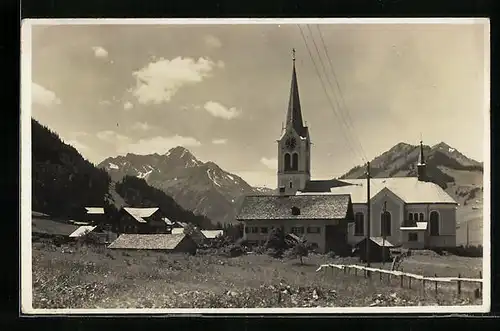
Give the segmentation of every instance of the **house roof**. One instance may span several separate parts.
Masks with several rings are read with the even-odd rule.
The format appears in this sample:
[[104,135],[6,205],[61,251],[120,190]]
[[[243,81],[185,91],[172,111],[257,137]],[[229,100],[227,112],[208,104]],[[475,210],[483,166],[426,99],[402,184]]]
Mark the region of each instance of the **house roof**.
[[[387,240],[387,238],[386,237],[385,242],[383,237],[370,237],[370,240],[377,245],[381,247],[394,247],[394,245]],[[366,238],[363,238],[358,244],[358,245],[361,243],[366,241]]]
[[179,234],[184,233],[184,228],[180,227],[182,228],[172,228],[172,234]]
[[165,217],[162,218],[162,220],[166,223],[164,224],[170,225],[174,225],[174,222],[173,222],[167,218]]
[[216,238],[218,236],[222,236],[223,234],[223,230],[201,230],[201,231],[206,238],[211,239]]
[[114,241],[107,248],[114,249],[142,249],[165,250],[170,250],[175,249],[178,245],[186,236],[185,234],[122,234]]
[[92,231],[97,227],[95,226],[79,226],[74,232],[69,235],[69,237],[80,237],[85,234]]
[[[458,203],[436,183],[420,181],[415,177],[395,177],[393,178],[372,178],[370,181],[370,199],[379,193],[382,189],[386,188],[391,191],[406,203],[433,203],[456,204]],[[325,191],[321,194],[350,194],[353,203],[366,203],[367,197],[366,179],[343,179],[339,181],[335,180],[327,181],[312,181],[324,184]],[[296,193],[300,195],[320,194],[318,191],[310,190],[306,187],[302,192]],[[317,184],[318,187],[322,184]],[[316,184],[312,183],[311,186]]]
[[[243,201],[240,211],[236,218],[239,220],[266,219],[342,219],[346,218],[349,208],[350,196],[346,194],[340,195],[333,195],[307,195],[281,196],[277,195],[259,196],[246,196]],[[292,209],[297,209],[298,213],[292,213]]]
[[64,236],[68,236],[77,230],[79,226],[74,225],[55,221],[49,219],[37,218],[32,218],[32,232],[34,233],[54,235]]
[[32,217],[49,217],[49,215],[47,215],[47,214],[35,211],[32,211]]
[[87,214],[105,214],[104,209],[105,208],[99,207],[85,207],[86,211],[87,209]]
[[159,210],[159,208],[158,207],[150,208],[138,208],[124,207],[123,209],[135,219],[139,222],[142,223],[147,223],[147,221],[143,219],[149,217]]
[[175,224],[181,226],[183,228],[185,228],[188,224],[185,222],[181,222],[177,221],[179,222],[175,222]]
[[416,226],[406,227],[400,227],[400,230],[409,230],[418,231],[427,230],[427,222],[416,222]]

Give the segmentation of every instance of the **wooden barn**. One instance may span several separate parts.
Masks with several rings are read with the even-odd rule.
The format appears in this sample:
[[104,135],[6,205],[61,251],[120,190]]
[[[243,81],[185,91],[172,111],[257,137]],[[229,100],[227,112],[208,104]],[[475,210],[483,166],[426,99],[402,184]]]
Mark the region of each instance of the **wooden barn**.
[[156,207],[152,208],[139,208],[125,207],[120,210],[119,221],[119,233],[136,234],[143,234],[166,233],[170,232],[169,226],[165,221],[165,217],[162,216],[160,209]]
[[361,262],[367,262],[366,247],[368,241],[369,244],[370,262],[386,262],[391,260],[391,256],[390,249],[394,247],[394,245],[388,241],[381,237],[371,237],[369,241],[365,238],[359,242],[356,246],[357,251]]
[[105,211],[103,207],[85,207],[86,213],[86,221],[93,225],[98,225],[105,224],[107,220],[106,217]]
[[184,253],[195,254],[198,246],[190,236],[183,234],[122,234],[113,242],[108,247],[109,249],[122,250],[148,250],[172,253]]

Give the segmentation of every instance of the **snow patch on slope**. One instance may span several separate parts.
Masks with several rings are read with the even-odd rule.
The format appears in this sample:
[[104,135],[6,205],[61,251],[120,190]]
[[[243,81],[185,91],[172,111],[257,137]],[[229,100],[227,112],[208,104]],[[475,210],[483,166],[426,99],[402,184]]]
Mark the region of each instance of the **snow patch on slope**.
[[112,169],[119,169],[119,167],[115,164],[110,162],[109,164],[109,168]]

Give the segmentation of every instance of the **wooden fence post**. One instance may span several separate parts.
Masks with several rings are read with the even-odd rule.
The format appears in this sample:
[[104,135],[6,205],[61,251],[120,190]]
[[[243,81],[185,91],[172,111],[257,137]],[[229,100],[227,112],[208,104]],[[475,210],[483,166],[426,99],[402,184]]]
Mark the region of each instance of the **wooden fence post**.
[[357,276],[357,270],[359,269],[355,268],[354,269],[354,275]]
[[[482,297],[483,287],[483,282],[481,281],[480,283],[479,290],[480,297]],[[482,271],[479,271],[479,278],[482,280]]]
[[460,281],[461,276],[459,272],[458,277],[459,279],[457,281],[457,289],[458,295],[460,298],[461,294],[461,279]]
[[426,279],[422,278],[422,294],[425,295],[425,280]]
[[382,280],[382,272],[379,272],[380,280],[381,282]]
[[[435,281],[435,293],[436,297],[438,293],[438,283],[439,282]],[[437,274],[435,274],[436,279],[437,278]]]
[[413,278],[409,277],[408,276],[408,281],[409,289],[411,289],[411,279]]
[[404,277],[402,273],[400,276],[400,286],[403,287],[403,277]]

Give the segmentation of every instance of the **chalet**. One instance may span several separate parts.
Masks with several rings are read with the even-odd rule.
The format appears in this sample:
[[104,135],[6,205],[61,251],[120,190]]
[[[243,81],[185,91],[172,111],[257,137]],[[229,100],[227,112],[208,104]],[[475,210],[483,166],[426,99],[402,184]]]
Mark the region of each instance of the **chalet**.
[[284,233],[291,233],[299,237],[305,237],[308,243],[317,247],[319,252],[325,252],[334,251],[339,254],[350,250],[347,243],[347,233],[348,223],[353,221],[353,212],[351,199],[349,195],[328,195],[306,196],[297,195],[287,196],[267,195],[245,196],[240,210],[236,219],[244,224],[244,233],[243,238],[252,243],[264,244],[270,231],[276,227],[280,227]]
[[85,207],[86,213],[86,220],[90,222],[91,224],[96,225],[105,224],[106,222],[106,216],[104,208],[100,207]]
[[119,233],[126,233],[146,234],[157,233],[168,233],[168,227],[164,217],[163,217],[159,208],[137,208],[125,207],[120,210],[119,221]]
[[223,235],[223,230],[201,230],[201,231],[206,238],[209,239],[214,239],[218,237]]
[[197,245],[188,235],[182,234],[122,234],[113,242],[108,247],[109,249],[120,250],[148,250],[172,253],[187,253],[194,254],[196,253]]

